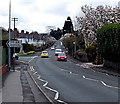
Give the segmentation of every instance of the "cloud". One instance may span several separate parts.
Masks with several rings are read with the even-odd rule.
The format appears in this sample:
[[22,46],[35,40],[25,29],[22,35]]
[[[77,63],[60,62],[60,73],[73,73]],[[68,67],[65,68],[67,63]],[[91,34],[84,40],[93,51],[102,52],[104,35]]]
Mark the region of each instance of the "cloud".
[[[12,13],[11,17],[17,17],[18,19],[17,23],[16,21],[16,26],[19,30],[23,29],[26,31],[32,31],[45,32],[47,26],[54,26],[62,28],[67,17],[68,16],[70,16],[72,19],[73,20],[75,16],[79,14],[79,15],[83,14],[79,11],[81,11],[81,6],[85,5],[86,4],[94,6],[92,7],[99,5],[107,5],[116,6],[118,1],[116,0],[101,0],[103,1],[95,0],[94,1],[88,0],[11,0],[12,8],[11,7]],[[9,4],[9,0],[1,0],[0,13],[0,25],[3,27],[8,28],[8,21],[9,17],[8,16]],[[12,29],[13,27],[13,21],[11,25]]]

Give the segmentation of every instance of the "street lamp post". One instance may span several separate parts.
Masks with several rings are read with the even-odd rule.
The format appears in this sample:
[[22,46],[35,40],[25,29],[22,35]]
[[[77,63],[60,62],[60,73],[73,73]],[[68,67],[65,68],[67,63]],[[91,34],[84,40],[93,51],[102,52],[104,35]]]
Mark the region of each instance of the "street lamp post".
[[[11,40],[11,0],[10,0],[9,5],[9,43]],[[9,45],[8,50],[8,67],[10,71],[11,68],[11,49]]]
[[74,46],[74,52],[76,52],[76,42],[75,41],[73,42]]

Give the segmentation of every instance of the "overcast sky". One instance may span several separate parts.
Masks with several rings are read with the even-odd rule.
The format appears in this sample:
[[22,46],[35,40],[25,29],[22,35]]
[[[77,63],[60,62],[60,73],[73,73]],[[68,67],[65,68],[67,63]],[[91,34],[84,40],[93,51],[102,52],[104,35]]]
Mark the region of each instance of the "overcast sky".
[[[75,17],[76,16],[81,15],[82,17],[81,6],[82,6],[86,4],[88,5],[92,5],[92,7],[95,7],[99,5],[109,5],[113,7],[117,6],[119,0],[11,0],[11,17],[17,17],[18,19],[17,23],[16,21],[16,26],[19,30],[19,31],[23,30],[31,32],[34,31],[38,31],[39,33],[44,32],[46,32],[46,27],[49,26],[53,26],[58,27],[61,29],[63,28],[64,22],[69,15],[73,21]],[[9,0],[1,0],[0,3],[0,26],[4,27],[4,28],[8,29],[9,25]],[[13,30],[13,22],[12,20],[11,27]]]

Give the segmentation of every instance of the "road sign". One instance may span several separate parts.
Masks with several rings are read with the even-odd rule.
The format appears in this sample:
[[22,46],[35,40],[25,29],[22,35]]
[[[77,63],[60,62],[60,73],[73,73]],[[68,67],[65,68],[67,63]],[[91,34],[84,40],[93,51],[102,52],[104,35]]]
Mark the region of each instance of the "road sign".
[[22,41],[20,40],[9,40],[11,41],[7,41],[6,44],[8,47],[22,47]]
[[74,35],[70,35],[70,39],[73,40],[75,39],[75,36]]

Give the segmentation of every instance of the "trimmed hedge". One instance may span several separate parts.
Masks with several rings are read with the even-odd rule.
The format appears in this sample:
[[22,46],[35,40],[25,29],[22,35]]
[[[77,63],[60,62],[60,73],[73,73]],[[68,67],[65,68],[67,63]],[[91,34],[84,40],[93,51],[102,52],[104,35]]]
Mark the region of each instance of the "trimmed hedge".
[[33,51],[34,51],[36,47],[32,44],[23,44],[23,48],[24,52],[28,52],[32,50]]
[[104,59],[115,62],[120,62],[120,24],[107,24],[109,25],[104,25],[104,26],[97,30],[97,38],[99,51],[101,52],[104,58]]

